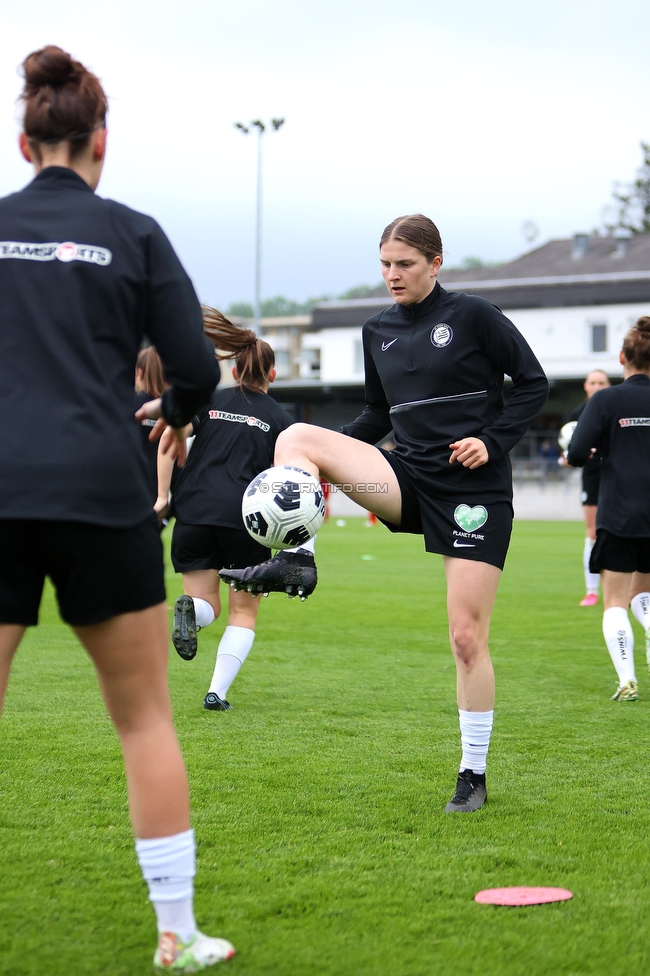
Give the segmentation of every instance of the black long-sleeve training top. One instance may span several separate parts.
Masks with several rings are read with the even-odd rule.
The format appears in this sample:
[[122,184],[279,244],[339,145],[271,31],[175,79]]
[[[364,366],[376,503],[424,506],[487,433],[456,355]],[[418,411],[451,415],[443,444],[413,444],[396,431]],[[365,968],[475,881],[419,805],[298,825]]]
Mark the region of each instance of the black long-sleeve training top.
[[193,422],[195,438],[185,466],[176,473],[172,488],[172,514],[185,523],[228,527],[245,531],[242,516],[242,501],[245,490],[258,473],[272,465],[275,443],[280,432],[292,425],[294,421],[284,408],[267,394],[236,386],[215,391],[210,403]]
[[[396,304],[369,319],[363,327],[366,408],[355,421],[341,428],[343,433],[374,444],[393,428],[396,446],[394,453],[401,458],[415,482],[428,491],[448,496],[460,491],[480,494],[484,500],[494,501],[512,497],[511,470],[508,453],[522,437],[548,396],[548,383],[540,365],[522,335],[497,307],[476,296],[448,292],[437,283],[430,295],[420,303],[405,306]],[[489,455],[488,463],[472,471],[450,461],[450,443],[472,435],[484,441]],[[512,378],[513,385],[509,401],[503,406],[504,373]]]
[[568,463],[573,466],[582,467],[590,457],[593,447],[601,457],[600,482],[597,517],[597,526],[621,537],[650,537],[650,378],[644,374],[632,374],[621,384],[598,391],[589,400],[579,420],[568,449]]
[[147,517],[152,506],[138,424],[135,419],[133,386],[136,359],[144,334],[157,346],[170,387],[163,397],[164,417],[175,426],[183,426],[210,397],[220,376],[213,351],[203,334],[201,310],[194,289],[163,231],[154,220],[113,201],[98,197],[80,176],[65,167],[47,167],[23,190],[0,200],[0,519],[70,520],[108,526],[133,526]]

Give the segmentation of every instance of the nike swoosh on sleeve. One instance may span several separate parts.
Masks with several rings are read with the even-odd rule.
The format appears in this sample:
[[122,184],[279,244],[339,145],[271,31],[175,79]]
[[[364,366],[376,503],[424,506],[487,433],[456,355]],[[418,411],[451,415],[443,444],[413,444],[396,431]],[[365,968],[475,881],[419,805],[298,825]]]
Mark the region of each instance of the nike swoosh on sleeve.
[[458,548],[463,547],[475,547],[475,544],[468,544],[462,543],[457,540],[454,540],[454,544],[453,542],[454,547]]

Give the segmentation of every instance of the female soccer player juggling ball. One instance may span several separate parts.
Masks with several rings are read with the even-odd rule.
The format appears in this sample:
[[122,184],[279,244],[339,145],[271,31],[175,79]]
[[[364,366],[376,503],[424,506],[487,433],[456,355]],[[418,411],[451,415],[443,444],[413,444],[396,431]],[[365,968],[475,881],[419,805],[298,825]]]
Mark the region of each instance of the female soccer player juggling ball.
[[19,146],[37,175],[25,189],[0,201],[0,403],[4,420],[0,434],[0,697],[4,694],[13,656],[27,627],[36,625],[45,575],[52,579],[62,617],[73,629],[91,657],[122,747],[138,859],[157,915],[159,940],[153,963],[162,971],[193,973],[234,954],[230,943],[198,934],[193,914],[194,836],[190,827],[187,776],[173,725],[166,674],[168,646],[162,550],[133,403],[135,361],[145,333],[156,344],[170,386],[159,400],[141,407],[139,419],[160,417],[175,430],[178,454],[183,455],[182,427],[211,397],[218,375],[214,351],[203,335],[200,307],[190,281],[155,220],[95,195],[105,155],[107,101],[98,78],[56,46],[49,46],[28,56],[24,63],[24,127]]
[[[422,214],[397,218],[385,229],[379,246],[383,278],[395,304],[368,320],[363,330],[367,406],[361,415],[339,433],[298,423],[278,437],[274,463],[295,465],[335,483],[353,483],[351,497],[376,514],[392,531],[423,534],[427,551],[444,555],[451,646],[456,661],[462,756],[456,790],[446,812],[470,812],[479,809],[486,800],[485,764],[493,720],[494,678],[488,647],[490,617],[511,534],[512,514],[511,470],[507,452],[517,443],[545,401],[548,383],[536,358],[513,324],[494,306],[480,298],[445,291],[436,281],[442,261],[442,245],[436,225]],[[260,566],[220,574],[237,586],[253,584],[260,589],[280,589],[289,572],[296,578],[296,560],[308,564],[307,554],[280,555]],[[371,446],[386,437],[392,426],[396,448],[389,452]],[[504,373],[512,377],[512,391],[505,407],[503,397]],[[362,490],[368,484],[376,491]]]
[[[245,489],[259,471],[271,465],[277,435],[293,423],[289,414],[266,393],[276,376],[273,348],[250,331],[233,326],[219,311],[204,306],[204,330],[216,349],[226,351],[220,358],[236,358],[232,371],[236,386],[216,390],[207,406],[184,431],[196,436],[186,464],[178,473],[173,487],[171,513],[175,518],[171,555],[175,570],[183,574],[184,595],[176,599],[172,640],[179,655],[186,660],[194,659],[197,649],[197,631],[209,626],[221,611],[219,569],[241,567],[270,557],[271,551],[250,537],[242,522],[242,499]],[[203,707],[217,712],[231,709],[225,695],[253,645],[260,596],[230,589],[228,623],[220,642],[213,676]],[[173,437],[171,430],[162,436],[159,451],[159,508],[166,503],[173,464],[166,450]]]
[[650,667],[650,316],[639,319],[626,335],[620,357],[624,372],[624,383],[596,392],[589,400],[579,420],[568,450],[568,463],[575,466],[583,466],[593,454],[602,457],[597,519],[597,535],[590,562],[590,572],[601,574],[604,601],[603,634],[618,677],[618,687],[612,699],[622,702],[633,701],[639,697],[634,662],[634,638],[628,617],[628,606],[630,602],[634,616],[644,629],[647,662]]

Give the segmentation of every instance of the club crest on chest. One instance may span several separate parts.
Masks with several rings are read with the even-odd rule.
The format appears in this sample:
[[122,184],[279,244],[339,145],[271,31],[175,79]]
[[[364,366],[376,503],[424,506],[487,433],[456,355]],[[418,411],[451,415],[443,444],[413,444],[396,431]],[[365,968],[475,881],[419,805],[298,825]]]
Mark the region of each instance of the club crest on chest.
[[453,330],[447,323],[441,323],[433,328],[430,334],[430,338],[431,342],[435,347],[440,348],[446,347],[453,340]]

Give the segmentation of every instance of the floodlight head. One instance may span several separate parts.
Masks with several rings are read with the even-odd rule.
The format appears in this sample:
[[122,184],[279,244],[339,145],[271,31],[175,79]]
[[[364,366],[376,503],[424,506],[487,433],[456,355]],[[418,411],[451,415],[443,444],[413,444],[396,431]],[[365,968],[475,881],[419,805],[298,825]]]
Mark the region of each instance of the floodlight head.
[[270,120],[274,130],[278,131],[283,124],[284,124],[285,120],[284,118],[274,118]]
[[235,127],[241,131],[245,134],[249,134],[249,130],[246,126],[239,122],[235,122],[237,123],[234,123]]
[[260,119],[257,119],[252,121],[252,125],[258,128],[260,134],[264,132],[266,128],[264,124]]

